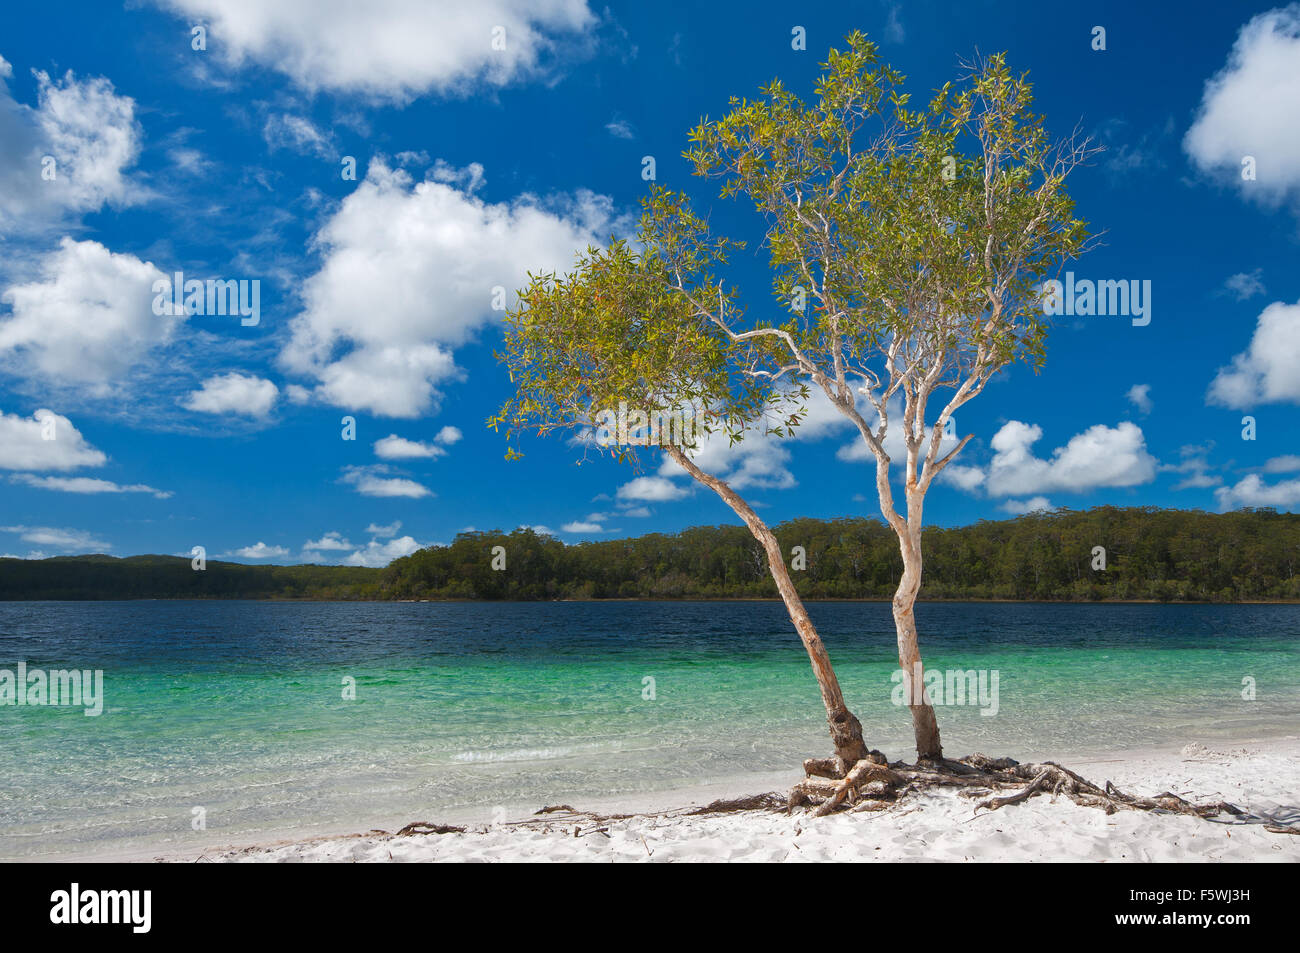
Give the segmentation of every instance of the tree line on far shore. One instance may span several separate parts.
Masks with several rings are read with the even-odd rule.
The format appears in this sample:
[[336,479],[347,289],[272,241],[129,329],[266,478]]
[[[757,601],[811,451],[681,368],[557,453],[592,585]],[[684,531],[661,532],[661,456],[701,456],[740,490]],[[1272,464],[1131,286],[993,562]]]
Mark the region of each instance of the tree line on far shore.
[[[332,566],[256,566],[210,561],[204,571],[192,570],[189,558],[78,556],[34,560],[0,559],[0,599],[276,598],[329,600],[462,599],[484,600],[777,598],[762,550],[744,526],[705,527],[569,545],[531,530],[461,533],[450,545],[425,548],[382,569]],[[1081,511],[1057,510],[956,528],[927,527],[924,599],[1088,601],[1108,600],[1222,602],[1300,599],[1300,516],[1262,508],[1227,513],[1104,506]],[[801,596],[810,599],[889,599],[895,588],[902,563],[895,534],[878,519],[795,519],[774,527]]]

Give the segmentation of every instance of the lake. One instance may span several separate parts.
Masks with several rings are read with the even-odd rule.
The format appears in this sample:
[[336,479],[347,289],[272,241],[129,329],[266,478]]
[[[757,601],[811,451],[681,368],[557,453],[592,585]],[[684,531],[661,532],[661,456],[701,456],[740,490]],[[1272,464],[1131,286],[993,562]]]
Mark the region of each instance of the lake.
[[[0,857],[11,859],[187,849],[311,831],[340,832],[417,820],[466,819],[483,823],[550,804],[668,791],[760,772],[797,771],[802,758],[831,751],[816,683],[784,608],[777,602],[404,603],[142,602],[0,603],[0,668],[103,670],[103,713],[94,718],[75,707],[0,706]],[[997,673],[996,715],[984,715],[977,703],[937,708],[945,749],[953,757],[976,751],[1025,759],[1295,733],[1300,724],[1300,606],[1095,605],[926,603],[916,608],[928,669]],[[913,756],[908,711],[891,703],[895,635],[887,603],[812,603],[809,607],[868,742],[894,758]],[[1254,679],[1255,698],[1243,698],[1243,679]]]

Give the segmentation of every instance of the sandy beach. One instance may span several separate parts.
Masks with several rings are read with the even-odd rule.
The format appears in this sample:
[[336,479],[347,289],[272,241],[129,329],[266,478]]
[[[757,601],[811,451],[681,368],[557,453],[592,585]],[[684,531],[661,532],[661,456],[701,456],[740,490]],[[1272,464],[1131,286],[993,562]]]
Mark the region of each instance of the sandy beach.
[[[1300,836],[1267,830],[1273,825],[1300,829],[1300,738],[1290,737],[1226,745],[1190,743],[1183,747],[1059,760],[1097,783],[1108,780],[1133,793],[1154,794],[1168,790],[1192,801],[1225,800],[1250,812],[1247,818],[1208,819],[1125,810],[1114,815],[1043,796],[993,812],[972,810],[972,802],[946,790],[916,796],[887,811],[814,817],[804,812],[751,810],[719,814],[692,814],[712,800],[784,789],[779,785],[740,787],[743,782],[664,794],[632,803],[579,803],[566,810],[479,826],[461,825],[463,832],[398,834],[382,831],[245,846],[229,846],[155,859],[210,862],[458,862],[489,861],[672,862],[899,861],[1300,862]],[[411,820],[449,824],[434,816]]]

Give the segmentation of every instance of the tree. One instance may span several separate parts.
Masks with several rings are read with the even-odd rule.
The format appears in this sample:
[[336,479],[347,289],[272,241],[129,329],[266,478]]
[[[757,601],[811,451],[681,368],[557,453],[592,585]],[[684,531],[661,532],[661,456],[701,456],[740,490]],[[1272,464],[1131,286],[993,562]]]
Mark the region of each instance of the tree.
[[[900,667],[924,684],[914,608],[922,580],[923,504],[931,483],[972,437],[955,438],[955,412],[979,394],[994,375],[1018,359],[1040,367],[1047,328],[1043,313],[1043,283],[1063,262],[1084,250],[1088,233],[1063,185],[1070,171],[1095,151],[1086,139],[1052,140],[1031,108],[1031,88],[1025,75],[1012,76],[1001,54],[967,63],[957,86],[946,84],[922,111],[908,110],[902,75],[882,63],[874,44],[855,32],[843,52],[831,50],[812,104],[805,104],[776,80],[754,101],[732,100],[729,114],[693,129],[690,158],[698,175],[721,178],[723,197],[746,195],[763,217],[776,296],[799,315],[793,319],[740,331],[739,316],[679,273],[671,287],[735,343],[751,342],[748,373],[815,386],[856,427],[876,461],[875,482],[881,513],[897,535],[904,567],[893,602]],[[943,757],[937,721],[923,689],[909,698],[919,758]],[[904,513],[895,505],[888,440],[892,404],[901,397]],[[932,398],[950,391],[932,422],[926,421]],[[874,427],[858,404],[865,396]]]
[[[999,369],[1022,357],[1037,367],[1044,351],[1040,284],[1063,259],[1081,250],[1087,234],[1062,186],[1067,172],[1088,154],[1087,142],[1052,143],[1029,107],[1029,83],[1010,75],[1000,55],[970,65],[955,88],[947,84],[923,111],[908,110],[900,74],[881,63],[874,44],[855,32],[843,52],[831,50],[812,104],[805,104],[775,80],[756,101],[731,100],[728,116],[696,127],[687,154],[699,175],[721,177],[723,197],[747,195],[766,221],[765,244],[782,316],[747,323],[739,290],[716,275],[745,244],[714,235],[683,194],[655,188],[644,201],[635,247],[619,239],[581,255],[570,273],[533,275],[507,319],[503,353],[517,393],[489,423],[517,432],[577,428],[589,434],[603,412],[624,405],[636,409],[638,424],[688,409],[703,425],[698,439],[737,442],[762,432],[785,436],[798,426],[814,389],[855,425],[877,462],[875,480],[882,513],[898,540],[904,566],[893,604],[901,667],[922,674],[913,607],[920,584],[923,499],[933,480],[971,438],[963,438],[939,457],[953,413],[978,394]],[[666,440],[643,427],[651,444],[728,504],[764,548],[768,567],[813,664],[838,757],[851,766],[867,754],[857,719],[846,708],[828,656],[790,578],[777,538],[742,496],[693,460],[698,442]],[[910,701],[919,758],[942,757],[935,712],[923,693]],[[905,513],[899,514],[892,497],[889,421],[901,399]],[[941,390],[953,392],[930,427],[927,404]],[[639,462],[635,440],[616,455]]]

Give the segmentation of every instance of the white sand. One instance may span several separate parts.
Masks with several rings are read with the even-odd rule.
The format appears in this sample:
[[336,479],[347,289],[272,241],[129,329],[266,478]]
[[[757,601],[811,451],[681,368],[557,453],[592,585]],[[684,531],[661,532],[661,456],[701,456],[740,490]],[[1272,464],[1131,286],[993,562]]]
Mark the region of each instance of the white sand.
[[[252,862],[523,861],[1075,861],[1120,862],[1300,861],[1300,836],[1267,832],[1264,824],[1129,811],[1110,814],[1042,796],[992,812],[973,813],[972,802],[945,791],[929,794],[882,813],[838,814],[824,818],[757,811],[711,816],[686,816],[682,810],[718,797],[757,793],[772,787],[713,787],[627,804],[577,804],[578,809],[609,813],[654,812],[606,822],[564,815],[466,829],[466,833],[399,836],[373,834],[204,851],[204,861]],[[1183,748],[1059,760],[1097,784],[1109,779],[1131,794],[1153,795],[1168,790],[1194,801],[1227,801],[1274,822],[1300,828],[1300,739],[1292,737],[1212,748],[1192,743]],[[169,859],[195,860],[194,854]]]

